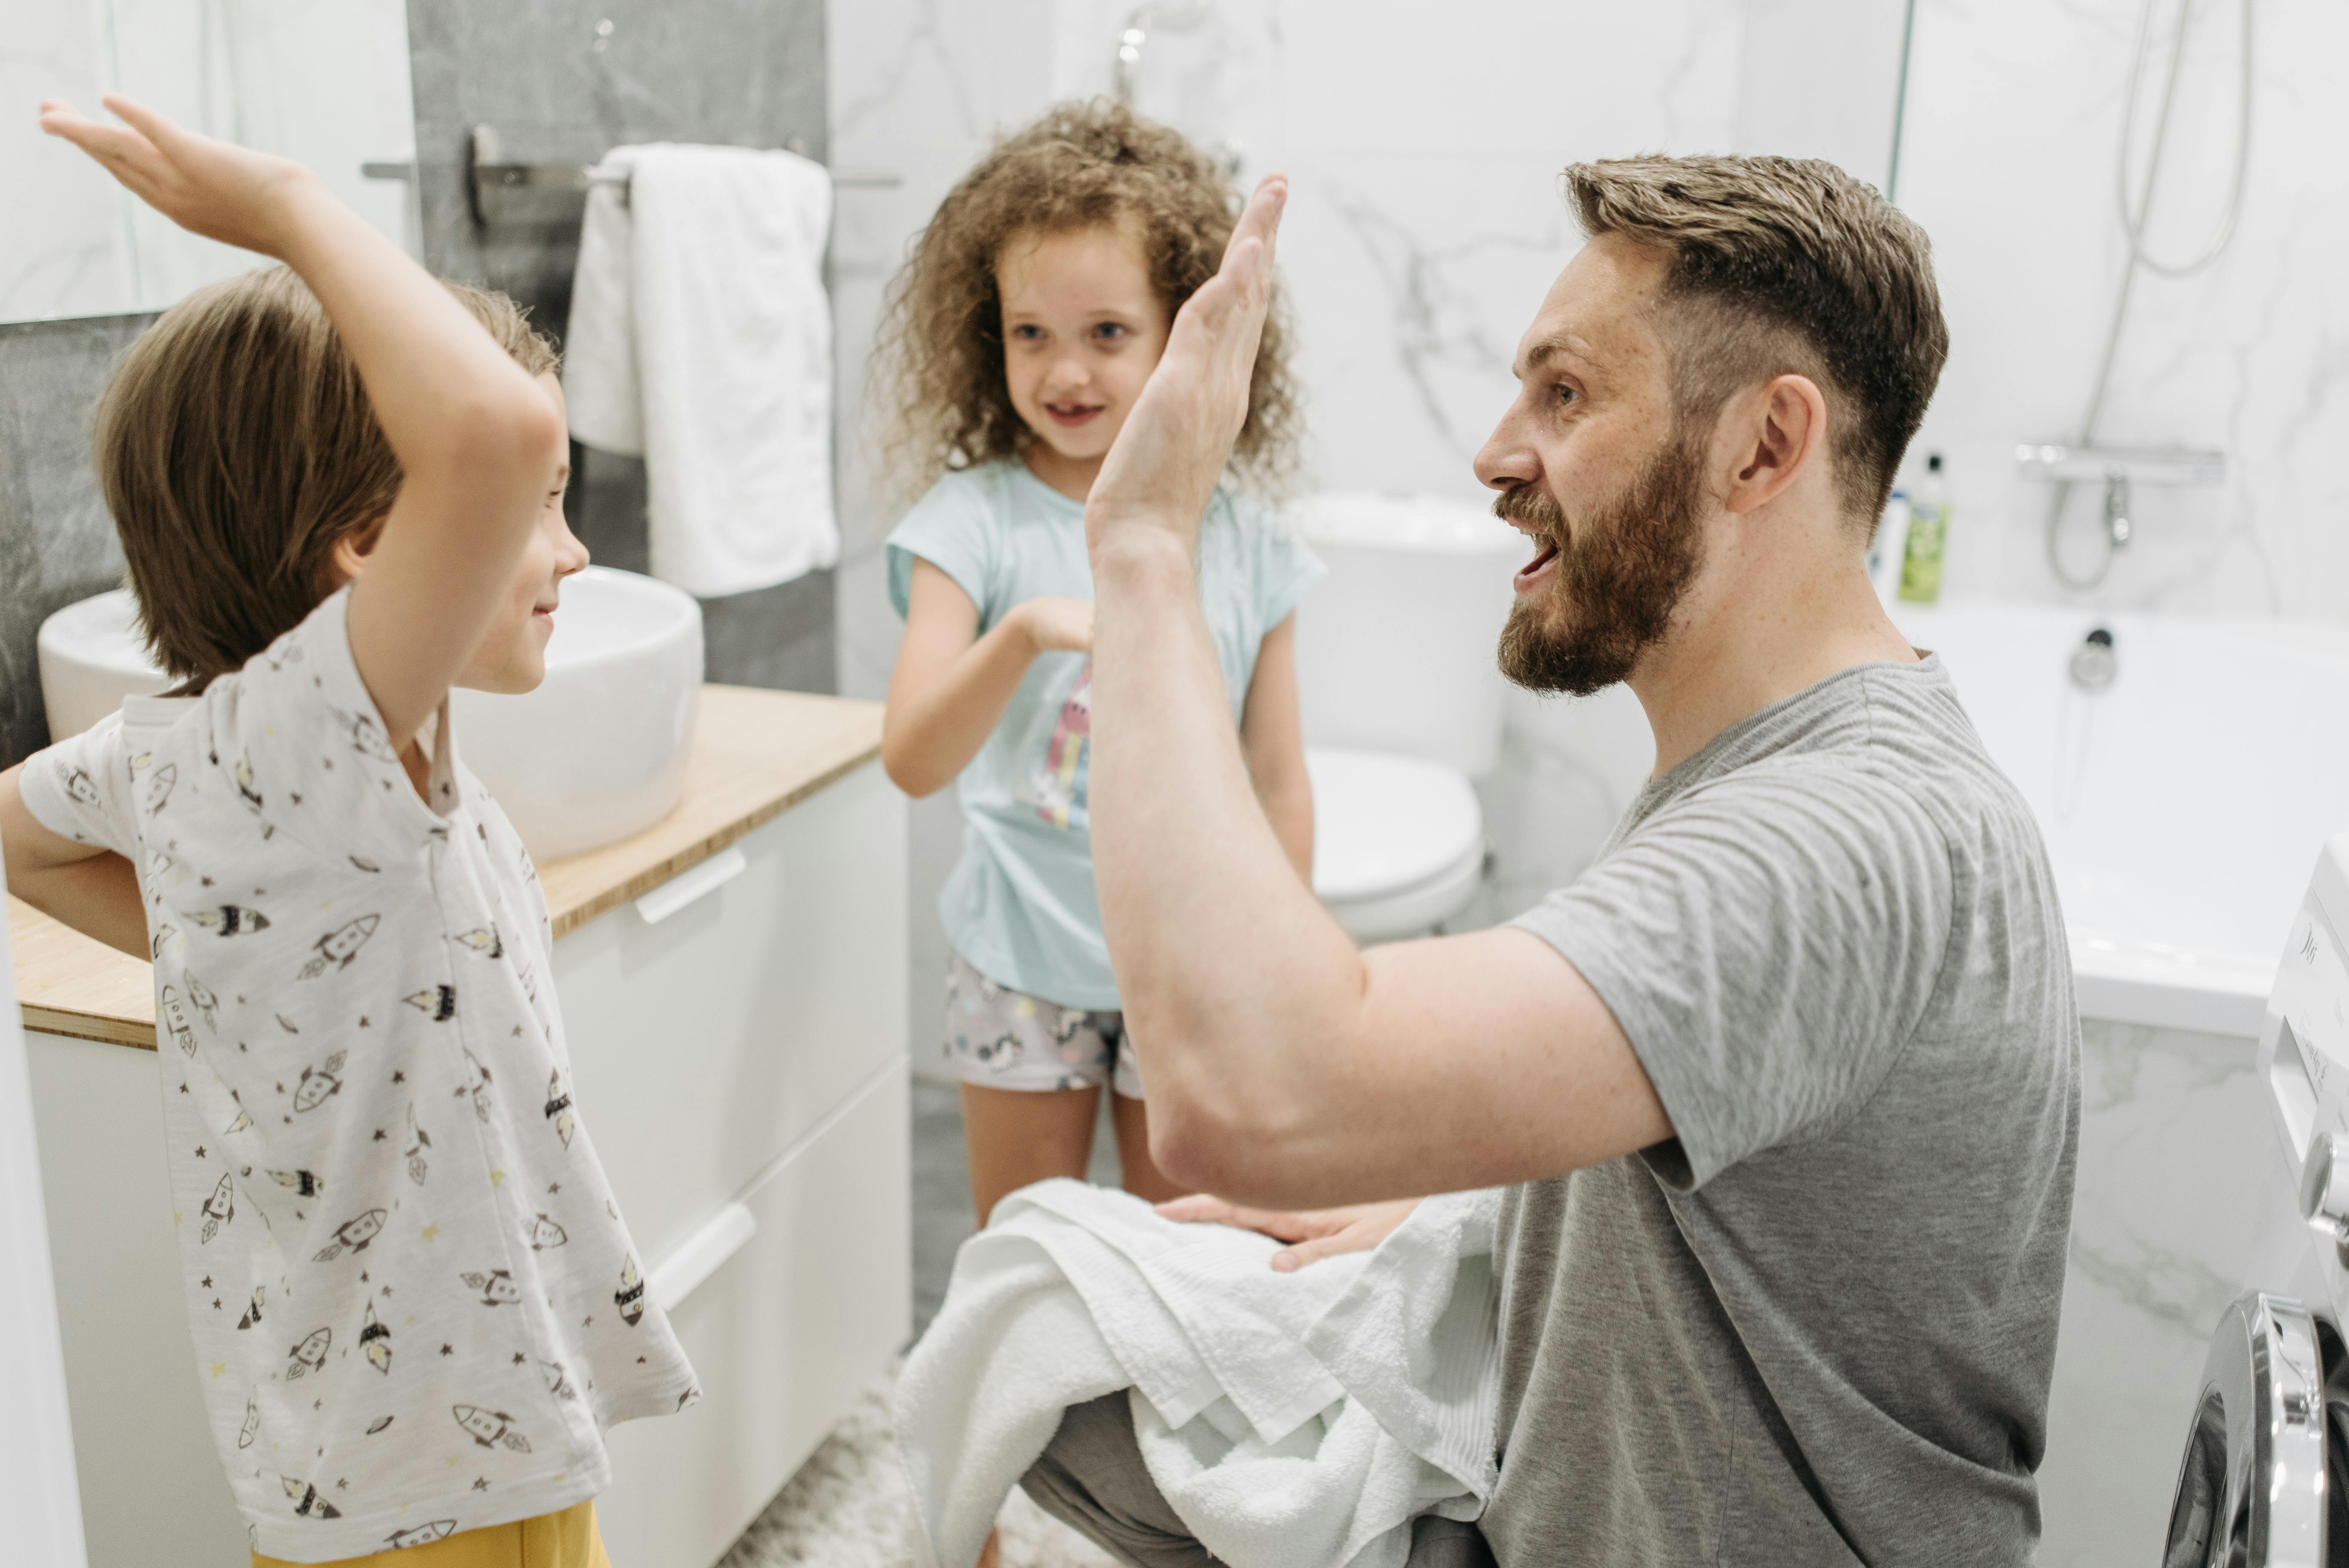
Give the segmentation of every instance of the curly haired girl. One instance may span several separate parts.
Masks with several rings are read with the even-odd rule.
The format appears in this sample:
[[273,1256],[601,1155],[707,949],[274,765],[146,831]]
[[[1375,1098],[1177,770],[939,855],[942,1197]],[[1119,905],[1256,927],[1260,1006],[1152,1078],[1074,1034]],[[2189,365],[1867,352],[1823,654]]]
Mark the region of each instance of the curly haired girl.
[[[1175,312],[1216,271],[1237,215],[1237,196],[1216,163],[1175,132],[1105,101],[1063,105],[999,145],[950,191],[893,285],[883,346],[897,405],[886,450],[903,484],[928,488],[888,538],[889,592],[907,625],[888,694],[883,758],[892,779],[918,798],[958,779],[966,846],[938,904],[950,944],[943,1056],[961,1081],[974,1200],[982,1223],[1001,1195],[1034,1181],[1086,1172],[1102,1086],[1108,1083],[1125,1187],[1154,1201],[1176,1195],[1149,1157],[1142,1083],[1125,1037],[1095,896],[1087,806],[1092,593],[1083,527],[1084,500],[1101,463],[1163,352]],[[1265,331],[1230,481],[1211,499],[1199,540],[1200,589],[1258,799],[1300,875],[1309,875],[1313,823],[1296,697],[1293,610],[1322,568],[1266,508],[1296,469],[1296,401],[1277,320]]]

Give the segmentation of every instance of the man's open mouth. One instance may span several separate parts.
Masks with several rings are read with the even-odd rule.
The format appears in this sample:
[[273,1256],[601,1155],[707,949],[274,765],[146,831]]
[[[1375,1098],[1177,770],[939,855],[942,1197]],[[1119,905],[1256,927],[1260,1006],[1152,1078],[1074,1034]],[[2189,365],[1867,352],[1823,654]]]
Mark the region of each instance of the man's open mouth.
[[1520,594],[1539,591],[1554,574],[1559,555],[1559,548],[1557,542],[1546,534],[1532,534],[1531,538],[1537,548],[1536,555],[1516,572],[1513,581],[1514,590]]

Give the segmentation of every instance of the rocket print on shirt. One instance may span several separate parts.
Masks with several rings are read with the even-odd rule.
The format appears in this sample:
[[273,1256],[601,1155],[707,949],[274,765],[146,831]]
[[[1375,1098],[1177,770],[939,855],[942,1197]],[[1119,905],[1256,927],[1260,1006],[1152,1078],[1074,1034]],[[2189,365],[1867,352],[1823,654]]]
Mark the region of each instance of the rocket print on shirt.
[[371,1301],[366,1307],[365,1318],[359,1339],[366,1359],[380,1373],[388,1377],[391,1367],[392,1357],[390,1331],[379,1320]]
[[346,923],[320,938],[315,944],[316,955],[304,965],[297,977],[306,980],[316,978],[332,967],[337,971],[347,969],[358,952],[374,934],[380,923],[380,915],[370,913]]
[[411,1181],[419,1186],[425,1183],[428,1171],[428,1163],[421,1151],[430,1147],[430,1138],[418,1124],[414,1105],[411,1101],[407,1109],[406,1168]]
[[281,1482],[287,1497],[295,1501],[294,1511],[297,1516],[324,1519],[340,1518],[340,1511],[318,1493],[315,1485],[294,1478],[281,1475]]
[[188,1008],[177,985],[164,985],[158,993],[162,1022],[167,1032],[184,1056],[193,1057],[198,1046]]
[[561,1073],[559,1069],[550,1075],[544,1117],[552,1122],[562,1144],[566,1150],[571,1146],[575,1122],[571,1098],[563,1088]]
[[364,1251],[382,1229],[388,1212],[380,1207],[367,1211],[339,1226],[334,1233],[335,1241],[314,1255],[314,1262],[321,1263],[332,1262],[347,1251],[354,1253]]
[[533,1450],[525,1436],[512,1428],[513,1418],[502,1411],[496,1411],[468,1404],[452,1406],[452,1414],[457,1423],[483,1449],[501,1445],[513,1451],[526,1453]]
[[1046,755],[1044,768],[1033,781],[1040,817],[1057,827],[1068,829],[1076,814],[1084,809],[1088,780],[1091,720],[1090,706],[1091,662],[1089,658],[1080,670],[1076,682],[1061,708]]
[[201,1233],[201,1241],[208,1243],[218,1234],[221,1227],[233,1220],[234,1212],[233,1183],[231,1175],[223,1173],[211,1197],[205,1200],[201,1210],[205,1218]]

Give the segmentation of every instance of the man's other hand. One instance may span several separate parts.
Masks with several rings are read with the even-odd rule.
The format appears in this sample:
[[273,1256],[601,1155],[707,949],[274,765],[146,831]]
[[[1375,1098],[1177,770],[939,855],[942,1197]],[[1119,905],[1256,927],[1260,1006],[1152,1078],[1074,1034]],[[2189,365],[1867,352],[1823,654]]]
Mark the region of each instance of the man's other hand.
[[1411,1215],[1422,1200],[1415,1198],[1300,1212],[1277,1212],[1246,1208],[1209,1195],[1195,1194],[1156,1206],[1161,1216],[1181,1222],[1219,1223],[1258,1232],[1288,1244],[1272,1255],[1269,1265],[1277,1272],[1292,1272],[1320,1259],[1342,1253],[1373,1250]]

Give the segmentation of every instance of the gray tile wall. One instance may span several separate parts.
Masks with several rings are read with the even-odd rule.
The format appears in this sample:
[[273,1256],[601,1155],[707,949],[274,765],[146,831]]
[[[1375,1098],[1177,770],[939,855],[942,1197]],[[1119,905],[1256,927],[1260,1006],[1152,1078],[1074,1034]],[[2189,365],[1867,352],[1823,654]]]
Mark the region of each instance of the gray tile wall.
[[[495,128],[508,160],[592,162],[616,144],[664,139],[791,149],[822,160],[828,151],[824,0],[524,0],[488,6],[472,0],[408,0],[425,262],[435,273],[499,287],[531,307],[535,321],[559,339],[565,326],[583,202],[577,196],[541,195],[499,202],[492,223],[478,221],[466,182],[470,134],[477,123]],[[775,588],[703,603],[711,680],[823,692],[836,690],[832,574],[828,570]],[[574,448],[574,526],[599,562],[637,571],[646,566],[645,481],[640,461]]]
[[49,742],[36,664],[36,636],[41,621],[64,605],[120,584],[123,564],[110,519],[99,498],[89,458],[89,416],[115,358],[154,317],[140,315],[0,325],[0,769],[13,765]]

